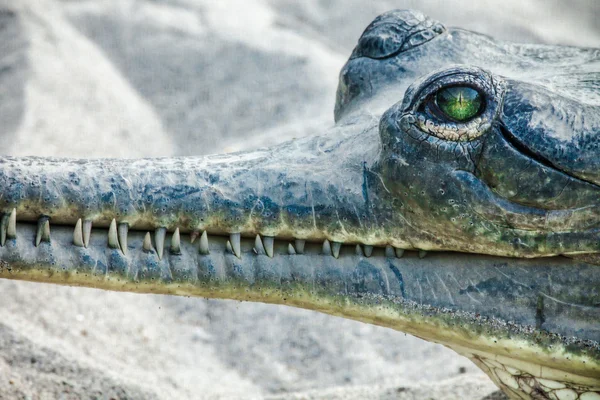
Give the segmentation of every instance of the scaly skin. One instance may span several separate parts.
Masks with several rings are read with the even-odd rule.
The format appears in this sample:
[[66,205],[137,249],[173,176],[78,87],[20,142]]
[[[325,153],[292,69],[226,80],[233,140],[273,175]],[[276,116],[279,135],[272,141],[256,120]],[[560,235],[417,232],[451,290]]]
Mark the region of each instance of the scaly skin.
[[[417,12],[393,11],[378,17],[366,30],[340,75],[334,126],[323,134],[258,151],[200,158],[125,160],[78,160],[0,157],[0,208],[5,212],[0,222],[0,277],[121,290],[251,300],[303,307],[394,328],[445,345],[471,358],[512,398],[600,399],[600,276],[598,262],[600,235],[600,127],[598,82],[600,50],[508,44],[475,33],[446,28]],[[478,91],[484,102],[477,115],[461,123],[440,113],[434,100],[441,89],[463,85]]]

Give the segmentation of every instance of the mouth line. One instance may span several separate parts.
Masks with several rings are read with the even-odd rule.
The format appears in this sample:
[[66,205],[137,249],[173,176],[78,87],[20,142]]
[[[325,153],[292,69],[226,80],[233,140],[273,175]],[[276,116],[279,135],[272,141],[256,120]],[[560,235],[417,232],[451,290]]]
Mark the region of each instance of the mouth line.
[[[213,246],[212,241],[223,242],[222,254],[229,254],[241,258],[240,245],[243,253],[249,253],[243,248],[251,249],[254,254],[273,258],[277,256],[312,255],[319,255],[332,257],[336,259],[350,257],[381,258],[394,259],[407,258],[420,259],[450,255],[469,258],[474,257],[492,257],[500,259],[522,259],[524,258],[478,253],[472,253],[448,250],[437,250],[403,249],[390,246],[367,245],[360,243],[344,243],[325,240],[321,241],[264,236],[260,234],[234,233],[227,235],[220,232],[198,231],[180,234],[179,229],[171,230],[164,228],[157,228],[153,230],[127,229],[124,234],[116,227],[94,227],[87,235],[100,233],[106,237],[106,246],[122,253],[125,257],[132,248],[141,248],[146,252],[158,254],[159,259],[163,259],[163,252],[177,255],[180,247],[180,242],[185,240],[196,246],[199,254],[208,254],[207,250],[203,250],[203,246]],[[42,243],[51,244],[52,240],[52,235],[47,217],[42,217],[37,223],[30,221],[15,221],[19,225],[25,225],[31,227],[37,227],[37,233],[29,238],[31,244],[38,248]],[[145,248],[146,244],[128,242],[126,237],[129,235],[141,242],[145,233],[151,236],[150,248]],[[81,227],[77,225],[59,224],[52,224],[58,229],[74,229],[75,235]],[[16,240],[16,236],[7,235],[5,230],[4,235],[4,241],[0,244],[0,248],[7,246],[11,239]],[[563,254],[537,257],[550,259],[563,258]],[[84,245],[73,242],[74,247],[91,247],[92,243]],[[49,227],[44,230],[46,221]]]
[[600,191],[600,185],[596,183],[574,175],[552,162],[552,161],[541,155],[536,153],[524,144],[516,137],[512,133],[504,124],[500,124],[499,129],[504,139],[517,151],[529,158],[550,169],[554,170],[580,182],[590,184]]
[[[44,216],[40,217],[38,221],[24,220],[17,220],[15,210],[10,214],[5,214],[0,220],[0,248],[5,246],[10,239],[16,239],[17,226],[23,225],[35,228],[36,234],[31,237],[31,243],[38,247],[42,242],[51,243],[52,229],[72,229],[74,239],[73,246],[87,248],[89,239],[92,232],[101,233],[107,238],[107,247],[119,250],[126,256],[128,245],[127,236],[133,236],[139,239],[145,234],[150,235],[153,245],[143,249],[158,252],[161,259],[163,250],[167,251],[168,237],[170,235],[172,248],[174,239],[179,243],[184,240],[196,245],[200,254],[209,254],[204,252],[203,247],[208,247],[208,243],[211,239],[226,243],[223,249],[223,253],[229,253],[240,258],[240,245],[246,243],[246,247],[253,248],[255,255],[266,255],[272,258],[277,254],[286,255],[304,254],[306,250],[313,254],[318,253],[325,256],[331,256],[337,259],[342,255],[351,255],[369,258],[382,256],[388,258],[403,258],[406,250],[407,255],[413,253],[423,259],[430,251],[398,248],[390,245],[370,245],[357,242],[338,242],[327,239],[320,240],[291,238],[286,236],[268,236],[254,232],[238,232],[228,233],[216,230],[180,231],[180,228],[170,229],[163,227],[157,227],[150,229],[143,229],[129,228],[128,223],[118,223],[114,219],[109,225],[101,224],[93,224],[90,220],[84,221],[80,220],[75,225],[67,223],[51,223],[51,218]],[[180,248],[178,243],[174,248]],[[75,237],[79,238],[78,242]]]

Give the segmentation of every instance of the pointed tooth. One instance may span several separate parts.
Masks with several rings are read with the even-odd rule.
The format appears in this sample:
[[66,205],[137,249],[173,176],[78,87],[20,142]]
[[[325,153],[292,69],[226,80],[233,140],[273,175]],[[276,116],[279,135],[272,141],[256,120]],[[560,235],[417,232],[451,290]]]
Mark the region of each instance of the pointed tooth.
[[43,216],[38,219],[37,226],[35,242],[35,247],[38,247],[42,240],[43,240],[43,236],[46,224],[49,218],[47,216]]
[[4,246],[6,241],[7,229],[9,219],[9,215],[8,214],[4,214],[0,219],[0,246]]
[[427,254],[428,252],[424,250],[419,250],[418,255],[419,258],[422,259],[427,256]]
[[259,234],[257,234],[255,238],[254,251],[257,255],[265,255],[266,253],[264,246]]
[[199,249],[199,253],[203,255],[208,255],[209,253],[209,247],[207,233],[205,230],[201,235]]
[[150,232],[147,232],[144,238],[143,245],[143,250],[147,252],[151,252],[154,250],[152,245],[151,236]]
[[395,248],[395,254],[397,258],[402,258],[404,254],[405,249]]
[[90,220],[84,220],[82,229],[83,231],[83,239],[84,247],[88,248],[89,244],[91,235],[92,225],[92,221]]
[[288,243],[288,254],[290,255],[294,255],[296,254],[296,250],[295,250],[293,245],[290,243]]
[[230,241],[228,240],[226,244],[226,251],[231,254],[235,254]]
[[192,243],[193,244],[200,234],[198,231],[192,231],[190,234],[190,243]]
[[325,239],[322,246],[322,253],[325,255],[332,255],[330,242],[326,239]]
[[241,258],[241,242],[240,244],[241,238],[241,234],[239,233],[234,233],[230,234],[230,244],[234,254],[237,256],[235,257]]
[[41,240],[44,242],[50,242],[50,222],[48,218],[43,225],[42,236]]
[[302,254],[304,253],[305,243],[307,241],[300,239],[296,239],[295,242],[295,247],[294,245],[297,254]]
[[334,241],[331,248],[333,257],[337,258],[335,259],[339,258],[339,254],[341,247],[342,243],[340,242],[336,242]]
[[78,247],[84,247],[83,235],[82,226],[82,220],[80,219],[79,218],[74,228],[73,237],[73,244]]
[[155,242],[157,253],[160,261],[162,259],[164,251],[164,245],[166,233],[166,228],[162,227],[155,229]]
[[108,234],[108,247],[114,249],[120,249],[118,239],[116,220],[114,219],[113,219],[109,227]]
[[396,257],[394,249],[391,245],[386,245],[385,250],[385,257],[388,258],[394,258]]
[[118,226],[118,231],[117,229],[118,236],[118,240],[122,251],[124,255],[126,255],[128,250],[128,233],[129,225],[126,223],[120,223]]
[[357,244],[355,248],[355,254],[358,256],[364,256],[364,254],[362,248],[360,244]]
[[176,229],[172,236],[171,241],[170,251],[171,253],[176,255],[181,254],[180,239],[180,233],[179,228],[176,228]]
[[273,258],[274,254],[274,237],[265,236],[263,239],[266,255],[272,258]]
[[364,248],[364,253],[366,257],[371,257],[373,250],[373,246],[371,245],[365,245]]
[[17,235],[16,228],[16,208],[13,208],[9,217],[6,233],[6,237],[10,239],[16,239]]

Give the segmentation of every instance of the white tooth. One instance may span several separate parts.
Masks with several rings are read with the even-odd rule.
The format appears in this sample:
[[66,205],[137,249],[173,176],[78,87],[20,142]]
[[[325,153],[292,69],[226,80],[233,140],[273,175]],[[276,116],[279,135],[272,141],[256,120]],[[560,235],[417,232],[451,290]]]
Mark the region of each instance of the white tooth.
[[239,233],[234,233],[230,234],[230,245],[234,254],[237,256],[235,257],[241,258],[241,242],[240,244],[241,238],[241,234]]
[[38,219],[35,243],[35,247],[38,247],[42,240],[43,240],[43,236],[46,224],[47,220],[48,222],[48,217],[44,216]]
[[166,228],[162,227],[155,229],[155,243],[158,256],[161,261],[163,259],[162,258],[164,250],[164,245],[166,233]]
[[254,251],[257,255],[265,255],[266,253],[265,249],[264,248],[263,243],[261,239],[259,234],[257,234],[255,238]]
[[73,244],[78,247],[84,247],[83,235],[82,226],[82,220],[80,219],[79,218],[74,228],[73,237]]
[[4,246],[6,241],[7,226],[8,226],[9,215],[5,214],[0,218],[0,246]]
[[143,245],[143,250],[147,252],[150,252],[154,250],[152,244],[150,232],[147,232],[144,238]]
[[9,217],[6,233],[6,237],[10,239],[16,239],[17,235],[16,228],[16,208],[13,208]]
[[339,254],[341,247],[342,243],[333,241],[332,248],[331,247],[332,253],[332,254],[336,259],[339,258]]
[[297,254],[303,254],[304,252],[305,244],[305,240],[300,239],[296,239],[295,242],[295,247],[294,245]]
[[128,233],[129,225],[126,223],[120,223],[118,226],[118,237],[120,246],[122,251],[124,255],[126,255],[128,250]]
[[114,249],[119,249],[120,247],[119,245],[118,238],[116,221],[117,220],[113,219],[109,227],[108,234],[108,247]]
[[231,242],[228,240],[226,243],[226,252],[230,253],[231,254],[235,254],[232,247]]
[[84,220],[82,229],[83,231],[83,239],[84,247],[88,248],[89,244],[91,235],[92,225],[92,221],[90,220]]
[[205,230],[202,235],[201,234],[199,249],[199,253],[203,255],[208,255],[209,253],[209,247],[207,233]]
[[385,250],[385,257],[390,258],[396,258],[394,248],[390,245],[386,245]]
[[273,237],[265,236],[263,240],[264,245],[267,256],[268,256],[272,258],[274,255],[274,239]]
[[288,245],[288,254],[290,255],[294,255],[296,254],[296,250],[295,250],[293,245],[290,242]]
[[402,258],[404,254],[405,250],[404,249],[396,248],[395,249],[395,253],[397,258]]
[[362,248],[360,244],[357,244],[355,248],[355,254],[358,256],[364,256],[364,254]]
[[322,253],[325,255],[332,255],[330,242],[326,239],[325,239],[322,246]]
[[419,250],[418,255],[419,258],[422,259],[427,256],[427,251],[423,250]]
[[171,254],[181,254],[180,243],[180,235],[179,228],[176,228],[176,229],[172,236],[170,250]]
[[365,245],[364,248],[364,253],[366,257],[371,257],[373,250],[373,246],[369,245]]
[[192,231],[190,234],[190,243],[192,243],[192,245],[197,238],[200,235],[198,231]]

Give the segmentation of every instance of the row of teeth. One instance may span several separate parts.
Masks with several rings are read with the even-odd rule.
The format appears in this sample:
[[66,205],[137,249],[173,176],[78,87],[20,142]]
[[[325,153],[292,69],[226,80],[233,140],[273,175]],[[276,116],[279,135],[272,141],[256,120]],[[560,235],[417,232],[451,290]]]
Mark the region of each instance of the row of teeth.
[[[120,250],[125,256],[127,253],[127,242],[129,226],[127,223],[118,223],[113,218],[108,230],[108,247]],[[7,239],[17,239],[16,222],[16,208],[11,213],[3,215],[0,221],[0,246],[4,246]],[[88,248],[92,228],[92,221],[79,219],[74,227],[73,240],[73,246]],[[165,240],[167,229],[162,227],[155,230],[154,239],[156,250],[153,246],[150,232],[147,232],[144,238],[142,247],[144,251],[151,252],[155,250],[160,260],[163,256]],[[254,251],[257,255],[265,255],[269,257],[274,257],[274,237],[257,235],[255,236]],[[50,217],[41,217],[38,221],[35,242],[36,248],[42,242],[50,242]],[[227,251],[241,259],[241,233],[231,233],[226,245]],[[198,232],[191,232],[190,239],[192,244],[200,236],[199,245],[199,253],[203,255],[209,255],[209,246],[207,230],[200,235]],[[331,242],[325,239],[322,245],[322,253],[338,258],[342,244],[341,242]],[[171,254],[181,254],[181,235],[177,227],[172,236],[169,250]],[[295,239],[294,244],[288,243],[288,255],[303,254],[306,241],[301,239]],[[385,248],[385,257],[400,258],[404,256],[404,249],[396,248],[388,244]],[[372,255],[374,246],[357,244],[355,250],[356,255],[368,257]],[[420,249],[418,257],[423,258],[428,253]]]

